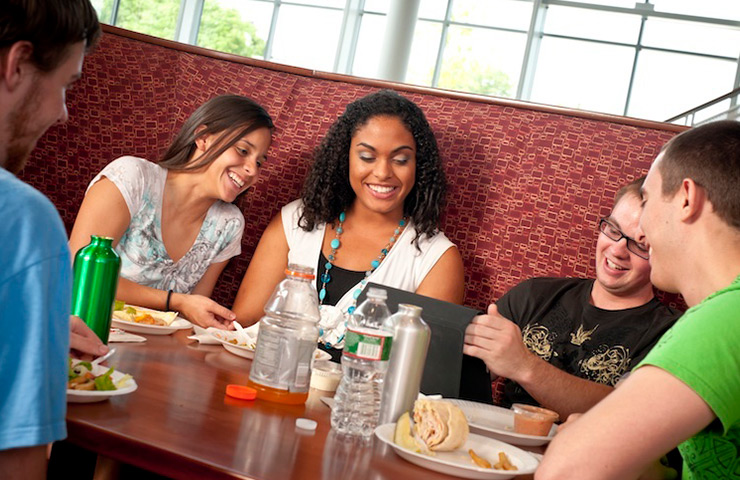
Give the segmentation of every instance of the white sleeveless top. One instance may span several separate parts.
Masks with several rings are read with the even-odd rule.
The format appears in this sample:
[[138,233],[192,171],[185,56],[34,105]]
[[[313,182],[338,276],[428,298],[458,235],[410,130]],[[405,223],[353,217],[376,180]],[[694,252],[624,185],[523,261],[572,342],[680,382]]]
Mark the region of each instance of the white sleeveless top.
[[[419,240],[419,250],[412,242],[417,232],[411,221],[400,235],[379,267],[368,277],[367,281],[407,291],[415,292],[430,271],[444,253],[455,246],[441,231],[431,237],[422,234]],[[315,268],[318,264],[326,227],[325,223],[318,224],[312,231],[305,231],[297,225],[303,206],[302,200],[298,199],[284,206],[281,211],[283,226],[289,248],[288,263],[295,263]],[[353,293],[360,285],[359,283],[347,291],[335,305],[344,313],[354,302]]]

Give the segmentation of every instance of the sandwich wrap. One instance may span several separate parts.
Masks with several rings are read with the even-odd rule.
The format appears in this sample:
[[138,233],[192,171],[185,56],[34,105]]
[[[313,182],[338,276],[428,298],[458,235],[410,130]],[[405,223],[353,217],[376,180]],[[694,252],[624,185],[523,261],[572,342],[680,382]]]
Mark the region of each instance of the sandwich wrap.
[[413,412],[413,426],[408,420],[407,413],[398,420],[394,439],[397,444],[410,448],[414,444],[422,451],[452,451],[464,445],[468,438],[469,430],[467,420],[459,407],[443,400],[430,400],[420,399],[415,402]]

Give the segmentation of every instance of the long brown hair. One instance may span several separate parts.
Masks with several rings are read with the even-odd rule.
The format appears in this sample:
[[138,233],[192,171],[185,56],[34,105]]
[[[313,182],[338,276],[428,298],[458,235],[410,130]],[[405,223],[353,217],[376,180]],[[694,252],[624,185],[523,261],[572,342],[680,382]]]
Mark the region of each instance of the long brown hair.
[[[199,169],[210,164],[224,152],[249,133],[260,128],[267,128],[272,132],[274,125],[272,119],[265,109],[254,101],[244,96],[236,95],[222,95],[213,98],[204,103],[188,118],[159,163],[164,168],[183,171]],[[196,150],[196,140],[205,135],[219,135],[217,141],[205,152],[200,156],[193,159],[193,155]]]

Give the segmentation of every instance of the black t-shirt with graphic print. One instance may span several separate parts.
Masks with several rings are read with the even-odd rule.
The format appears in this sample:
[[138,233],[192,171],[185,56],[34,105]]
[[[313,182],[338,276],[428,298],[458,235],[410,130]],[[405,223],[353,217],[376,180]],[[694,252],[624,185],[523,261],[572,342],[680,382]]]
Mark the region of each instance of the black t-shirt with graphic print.
[[[666,306],[655,298],[641,306],[623,310],[606,310],[595,307],[589,302],[594,280],[569,278],[534,278],[521,283],[505,294],[497,303],[499,313],[517,324],[521,328],[523,340],[528,349],[554,366],[569,373],[585,379],[612,386],[645,356],[663,334],[680,317],[681,313]],[[504,404],[508,407],[512,403],[538,404],[521,386],[507,379],[504,392]]]

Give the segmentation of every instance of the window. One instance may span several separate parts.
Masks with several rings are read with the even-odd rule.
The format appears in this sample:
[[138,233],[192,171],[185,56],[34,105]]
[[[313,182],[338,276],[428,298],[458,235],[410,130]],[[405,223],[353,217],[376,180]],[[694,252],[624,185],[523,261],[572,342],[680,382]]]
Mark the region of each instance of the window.
[[583,41],[557,38],[545,38],[542,42],[530,100],[537,102],[623,115],[635,51],[634,48]]
[[329,71],[333,69],[339,38],[342,20],[342,10],[337,10],[282,4],[280,8],[274,35],[274,42],[269,60],[318,70]]
[[641,23],[641,17],[636,15],[621,14],[612,12],[598,11],[569,7],[549,6],[545,18],[545,34],[564,36],[633,44],[638,41]]
[[507,97],[515,97],[526,40],[526,34],[488,29],[456,26],[449,27],[447,40],[437,86],[457,90]]
[[[405,78],[407,83],[521,99],[576,108],[662,120],[729,92],[740,84],[740,0],[473,0],[420,0]],[[152,35],[196,44],[216,50],[313,69],[376,78],[385,61],[382,50],[389,12],[398,0],[91,0],[102,21]]]
[[434,76],[438,53],[438,48],[441,40],[442,30],[442,24],[438,22],[434,22],[419,20],[416,25],[415,33],[406,76],[406,82],[422,85],[432,85]]
[[490,0],[486,1],[474,0],[455,0],[452,4],[452,14],[450,20],[456,22],[510,29],[516,29],[525,33],[529,26],[532,10],[532,2],[517,0]]
[[[355,51],[353,64],[351,72],[354,75],[368,77],[375,77],[377,74],[377,67],[380,61],[380,44],[384,37],[386,21],[386,16],[382,15],[365,12],[362,19],[359,35]],[[416,35],[419,35],[418,25]]]
[[735,0],[650,0],[651,4],[655,5],[655,11],[687,15],[725,19],[740,21],[740,3]]
[[722,56],[730,58],[737,58],[740,53],[740,29],[719,25],[709,25],[686,21],[650,18],[646,21],[642,42],[645,46]]
[[633,91],[628,114],[640,118],[666,119],[720,96],[732,90],[737,64],[730,61],[699,56],[646,50],[640,54],[635,76]]
[[[174,38],[180,6],[180,0],[120,0],[118,4],[116,20],[115,24],[120,27],[159,37],[170,39]],[[111,0],[105,0],[105,4],[110,6],[111,12],[114,2]]]
[[266,42],[269,35],[274,6],[270,3],[250,0],[205,0],[203,6],[197,38],[197,44],[203,47],[249,57],[264,59]]

